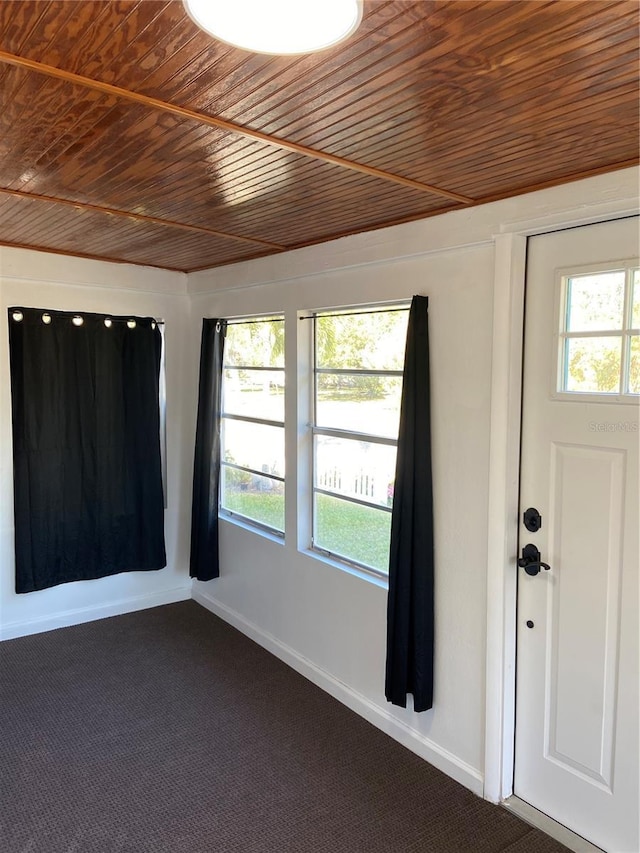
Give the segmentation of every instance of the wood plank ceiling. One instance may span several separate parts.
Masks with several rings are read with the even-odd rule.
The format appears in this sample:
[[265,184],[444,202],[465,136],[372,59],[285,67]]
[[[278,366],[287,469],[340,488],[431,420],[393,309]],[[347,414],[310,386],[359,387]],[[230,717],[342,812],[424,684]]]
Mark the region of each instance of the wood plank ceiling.
[[610,171],[638,163],[638,3],[633,0],[366,0],[362,26],[345,45],[317,54],[287,58],[256,55],[219,43],[197,29],[178,0],[1,0],[0,5],[0,244],[190,271],[245,260]]

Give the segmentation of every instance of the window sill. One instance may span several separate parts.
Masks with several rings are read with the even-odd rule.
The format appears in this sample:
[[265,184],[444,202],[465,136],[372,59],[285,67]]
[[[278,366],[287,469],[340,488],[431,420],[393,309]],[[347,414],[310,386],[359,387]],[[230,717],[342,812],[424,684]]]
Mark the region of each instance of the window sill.
[[219,511],[219,520],[260,536],[279,545],[284,545],[284,535],[275,533],[264,527],[252,523],[237,516],[228,514],[223,511]]
[[299,552],[315,560],[317,560],[333,568],[349,574],[380,588],[386,590],[388,589],[388,577],[375,574],[357,566],[326,555],[319,551],[311,548],[300,548]]

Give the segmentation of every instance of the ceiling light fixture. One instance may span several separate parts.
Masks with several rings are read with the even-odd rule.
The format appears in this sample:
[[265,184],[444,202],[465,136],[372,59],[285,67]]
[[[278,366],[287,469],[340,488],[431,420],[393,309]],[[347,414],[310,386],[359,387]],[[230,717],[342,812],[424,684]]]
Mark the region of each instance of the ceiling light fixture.
[[293,55],[319,51],[334,45],[349,37],[359,25],[362,17],[362,0],[183,0],[185,8],[192,19],[199,27],[217,39],[252,52],[282,55]]

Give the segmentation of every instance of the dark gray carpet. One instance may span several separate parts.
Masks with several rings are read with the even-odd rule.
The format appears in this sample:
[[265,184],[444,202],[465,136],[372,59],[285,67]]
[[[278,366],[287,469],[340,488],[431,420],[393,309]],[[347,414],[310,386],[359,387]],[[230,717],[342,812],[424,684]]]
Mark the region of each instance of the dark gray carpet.
[[566,849],[502,809],[487,804],[374,728],[241,634],[193,602],[185,602],[6,642],[0,645],[0,849],[5,853],[338,853],[455,853],[472,850],[481,853],[560,853]]

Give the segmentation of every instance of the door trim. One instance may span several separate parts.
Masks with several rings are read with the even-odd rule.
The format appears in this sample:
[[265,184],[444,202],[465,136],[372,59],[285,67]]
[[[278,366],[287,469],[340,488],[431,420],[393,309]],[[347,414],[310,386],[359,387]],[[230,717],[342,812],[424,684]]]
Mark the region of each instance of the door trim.
[[527,239],[531,236],[611,220],[638,215],[638,198],[634,197],[603,202],[526,221],[506,223],[494,237],[495,250],[489,470],[486,636],[484,798],[495,803],[502,802],[513,794],[515,721],[516,625],[517,582],[516,565],[519,506],[519,487],[524,307]]
[[503,802],[502,806],[527,823],[541,830],[562,844],[574,853],[605,853],[601,849],[546,815],[537,810],[528,803],[515,796],[512,796]]
[[517,575],[515,569],[518,531],[519,481],[524,302],[524,289],[527,236],[513,232],[495,237],[495,258],[489,485],[488,510],[487,624],[485,759],[485,799],[498,803],[512,793],[513,783],[515,720],[515,660]]

